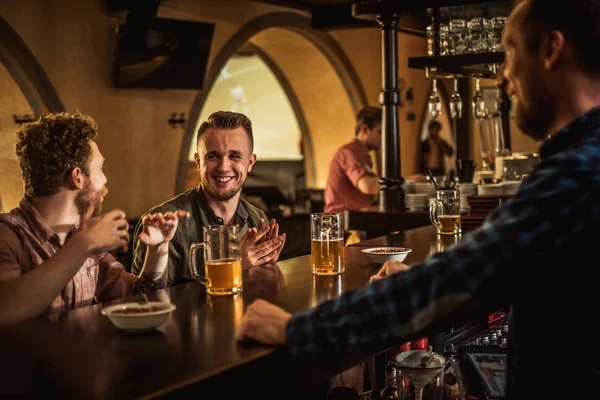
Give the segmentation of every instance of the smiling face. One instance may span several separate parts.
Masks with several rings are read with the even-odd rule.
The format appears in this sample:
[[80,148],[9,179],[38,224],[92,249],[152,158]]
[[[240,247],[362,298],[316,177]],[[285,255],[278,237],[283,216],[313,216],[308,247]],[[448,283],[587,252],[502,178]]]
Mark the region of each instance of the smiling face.
[[226,130],[210,128],[202,134],[198,142],[198,151],[195,155],[196,167],[200,172],[201,183],[206,196],[221,201],[226,201],[239,196],[240,191],[256,159],[256,155],[251,153],[251,146],[249,137],[244,128],[240,127],[232,130]]
[[517,126],[525,133],[537,140],[542,140],[548,137],[548,131],[553,121],[552,117],[556,114],[552,96],[548,89],[548,81],[544,65],[544,59],[541,49],[529,49],[526,40],[526,22],[525,18],[528,5],[526,2],[518,5],[508,19],[502,39],[505,52],[505,61],[503,67],[503,75],[507,84],[506,91],[516,102],[515,113]]
[[93,140],[89,142],[91,152],[89,166],[89,176],[84,175],[84,185],[75,198],[75,203],[80,214],[83,215],[89,206],[93,207],[93,211],[92,216],[96,216],[101,213],[103,201],[108,192],[105,186],[107,182],[106,176],[104,175],[103,168],[105,159],[100,152],[98,146]]

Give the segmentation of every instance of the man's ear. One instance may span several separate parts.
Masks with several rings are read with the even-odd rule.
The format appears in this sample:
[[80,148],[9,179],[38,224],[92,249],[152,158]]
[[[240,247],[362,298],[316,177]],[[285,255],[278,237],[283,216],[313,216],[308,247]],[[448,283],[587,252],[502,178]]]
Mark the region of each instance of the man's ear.
[[197,152],[194,154],[194,158],[197,170],[199,171],[200,169],[200,158],[198,153]]
[[83,171],[78,167],[75,167],[68,176],[67,183],[70,188],[75,189],[83,189],[85,183]]
[[554,69],[557,65],[561,57],[565,52],[565,39],[563,33],[559,31],[555,30],[550,33],[550,35],[545,38],[542,43],[543,49],[544,63],[545,69]]
[[251,154],[250,158],[249,156],[248,172],[250,172],[251,171],[253,166],[257,159],[256,154]]
[[360,127],[359,131],[356,136],[357,137],[364,137],[368,135],[368,133],[369,127],[366,125],[368,124],[362,124]]

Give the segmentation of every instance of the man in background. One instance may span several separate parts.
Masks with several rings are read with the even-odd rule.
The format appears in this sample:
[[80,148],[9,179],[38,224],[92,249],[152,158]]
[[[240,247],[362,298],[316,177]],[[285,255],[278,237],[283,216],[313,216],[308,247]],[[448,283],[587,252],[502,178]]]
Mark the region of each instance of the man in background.
[[429,123],[429,137],[421,142],[421,173],[427,175],[429,169],[434,176],[446,175],[445,164],[445,157],[451,157],[454,153],[453,147],[445,140],[441,137],[440,132],[442,127],[440,122],[434,120]]
[[380,188],[377,175],[373,170],[373,164],[369,151],[381,149],[382,109],[369,106],[360,110],[356,117],[355,138],[337,150],[331,162],[324,194],[325,205],[324,212],[341,212],[345,210],[361,210],[373,204],[373,196],[377,194]]
[[123,211],[115,209],[101,216],[102,203],[108,191],[105,186],[107,180],[103,172],[104,159],[95,141],[97,126],[92,118],[78,114],[57,113],[42,116],[39,121],[23,126],[16,134],[16,151],[24,182],[25,194],[18,207],[7,213],[0,213],[0,325],[15,323],[39,316],[107,301],[166,286],[167,248],[180,219],[188,214],[180,210],[148,216],[140,222],[139,239],[149,250],[141,265],[139,277],[132,275],[108,252],[120,248],[126,247],[129,241],[128,222]]
[[[194,281],[189,270],[189,252],[191,244],[202,241],[203,227],[210,225],[222,225],[239,224],[243,236],[241,242],[242,267],[247,268],[277,261],[285,242],[286,234],[279,235],[279,226],[274,219],[269,222],[264,211],[259,209],[240,197],[243,185],[256,160],[256,156],[253,152],[253,134],[251,121],[243,114],[232,112],[218,111],[209,116],[208,120],[202,123],[197,133],[197,152],[194,156],[200,179],[199,185],[149,210],[145,215],[181,209],[189,213],[190,217],[179,225],[174,237],[169,246],[168,277],[169,286]],[[132,272],[138,275],[142,270],[142,266],[146,251],[146,245],[137,239],[134,248]],[[135,229],[136,235],[142,228],[141,219]]]

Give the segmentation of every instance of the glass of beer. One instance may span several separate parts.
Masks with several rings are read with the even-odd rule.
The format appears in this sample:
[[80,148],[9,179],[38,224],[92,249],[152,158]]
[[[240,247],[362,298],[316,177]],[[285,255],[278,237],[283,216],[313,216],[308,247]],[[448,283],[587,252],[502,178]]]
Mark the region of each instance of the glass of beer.
[[[193,278],[206,286],[208,295],[234,295],[242,292],[242,267],[240,251],[240,225],[211,225],[203,228],[203,242],[192,244],[190,250],[190,272]],[[204,251],[198,252],[199,248]]]
[[436,226],[438,234],[443,235],[457,235],[461,233],[460,197],[459,189],[441,189],[437,191],[435,200],[431,201],[430,206],[430,219],[433,225]]
[[343,214],[338,212],[331,213],[312,213],[310,217],[311,219],[311,243],[312,273],[316,275],[336,275],[341,274],[345,271],[344,258],[344,231]]

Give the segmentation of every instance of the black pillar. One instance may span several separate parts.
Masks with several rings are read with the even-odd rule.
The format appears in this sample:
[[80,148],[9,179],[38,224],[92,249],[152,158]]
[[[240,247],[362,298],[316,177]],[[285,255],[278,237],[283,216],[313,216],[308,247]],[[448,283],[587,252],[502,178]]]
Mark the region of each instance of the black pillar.
[[511,102],[510,98],[507,93],[504,85],[499,88],[498,109],[501,115],[501,121],[504,139],[505,148],[512,150],[511,138],[510,125],[510,120]]
[[382,91],[380,97],[383,115],[382,120],[382,175],[379,181],[381,185],[379,197],[379,207],[383,210],[404,209],[404,191],[401,186],[404,182],[401,173],[400,142],[400,134],[398,109],[400,102],[400,93],[398,89],[398,61],[397,36],[398,24],[401,14],[390,10],[390,2],[379,2],[377,3],[361,3],[353,5],[353,15],[358,18],[375,20],[381,29],[382,45]]

